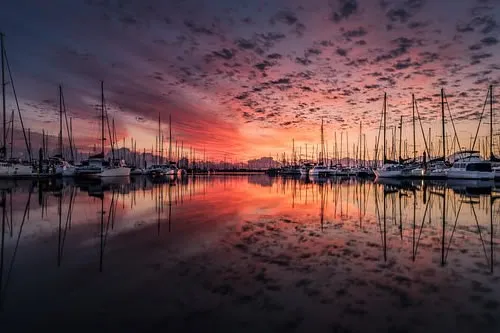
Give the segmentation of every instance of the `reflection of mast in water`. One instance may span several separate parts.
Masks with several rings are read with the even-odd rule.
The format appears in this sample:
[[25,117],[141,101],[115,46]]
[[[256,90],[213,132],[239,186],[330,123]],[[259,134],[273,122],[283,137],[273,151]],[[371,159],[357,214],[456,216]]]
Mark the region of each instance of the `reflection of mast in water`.
[[3,310],[3,291],[4,293],[3,286],[3,281],[4,263],[4,259],[5,237],[6,214],[6,196],[5,191],[1,191],[1,199],[0,204],[2,208],[2,216],[1,237],[0,260],[0,310]]
[[378,188],[374,188],[375,204],[376,214],[380,232],[381,234],[381,240],[383,248],[384,260],[385,262],[387,259],[386,236],[386,201],[385,186],[383,186],[383,216],[382,221],[383,219],[383,225],[381,225],[381,221],[379,205]]
[[494,269],[494,245],[493,241],[494,229],[493,225],[494,207],[494,201],[500,197],[494,196],[493,193],[490,197],[490,248],[490,272],[493,273]]
[[386,195],[385,188],[384,186],[383,199],[383,245],[384,261],[388,260],[387,259],[387,241],[386,222]]
[[[441,261],[441,265],[444,266],[445,264],[445,254],[444,250],[445,240],[446,217],[447,213],[447,208],[446,203],[447,193],[446,188],[444,188],[443,192],[443,204],[442,211],[443,209],[442,218],[442,246]],[[445,138],[442,139],[445,140]]]
[[[471,209],[473,213],[478,231],[483,248],[484,253],[485,257],[487,260],[487,264],[490,265],[490,262],[488,262],[488,257],[484,240],[483,239],[479,223],[476,212],[474,207],[474,203],[471,202]],[[492,271],[493,267],[491,264],[491,269]],[[493,208],[492,206],[489,208]],[[490,217],[491,218],[492,218],[491,214]],[[493,232],[493,228],[491,231]],[[491,221],[490,224],[492,224]],[[493,244],[492,242],[491,246]],[[493,260],[493,258],[490,259]]]
[[[14,250],[10,262],[9,269],[6,276],[5,283],[3,283],[4,271],[4,262],[5,238],[5,227],[7,219],[6,212],[6,198],[5,191],[2,191],[0,204],[2,207],[2,228],[0,262],[0,311],[2,311],[5,299],[6,290],[9,284],[10,278],[17,253],[19,247],[21,234],[29,212],[30,205],[32,193],[34,188],[34,184],[32,184],[29,191],[29,195],[26,204],[21,224],[19,230]],[[14,226],[13,221],[12,208],[10,211],[11,237],[14,235],[12,230]]]
[[113,188],[111,202],[109,208],[107,221],[105,226],[104,219],[105,214],[104,207],[104,193],[100,194],[101,204],[101,209],[100,232],[100,245],[99,266],[99,272],[103,272],[103,267],[104,251],[106,244],[108,234],[110,225],[114,225],[114,222],[118,200],[115,196],[115,191]]
[[[168,199],[168,231],[171,232],[171,224],[172,204],[174,200],[172,196],[172,192],[173,184],[169,183],[161,185],[157,189],[157,194],[155,198],[156,203],[155,207],[157,215],[157,235],[161,234],[160,233],[162,218],[164,210],[165,204],[165,199],[164,186],[168,186],[167,201]],[[182,199],[182,194],[181,197]]]
[[414,208],[414,224],[413,229],[414,227],[413,234],[413,261],[415,261],[418,250],[418,248],[423,229],[426,217],[429,210],[430,204],[431,202],[430,197],[428,201],[427,199],[426,188],[424,185],[423,192],[423,203],[425,204],[425,208],[421,223],[418,237],[415,242],[415,217],[416,203],[416,199],[415,197]]
[[[448,244],[446,252],[444,259],[445,264],[446,263],[449,252],[449,250],[451,246],[453,238],[457,225],[458,219],[460,215],[461,209],[464,201],[463,198],[460,198],[460,202],[458,207],[458,211],[455,214],[455,219],[453,227]],[[472,202],[471,200],[471,204],[473,204]]]
[[321,230],[323,231],[324,218],[324,214],[326,197],[326,191],[323,183],[319,183],[318,186],[319,186],[320,198],[320,222]]
[[57,263],[58,267],[61,265],[64,247],[67,231],[71,228],[73,205],[74,207],[74,201],[76,197],[76,188],[71,186],[71,189],[68,209],[66,217],[65,225],[63,231],[62,222],[62,202],[63,194],[62,190],[58,197],[58,215],[59,219],[58,230],[58,248]]

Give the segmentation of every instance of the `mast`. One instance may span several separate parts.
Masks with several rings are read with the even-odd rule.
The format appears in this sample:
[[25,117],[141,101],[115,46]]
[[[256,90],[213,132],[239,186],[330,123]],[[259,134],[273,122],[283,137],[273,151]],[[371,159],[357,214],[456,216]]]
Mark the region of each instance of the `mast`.
[[11,117],[11,125],[10,136],[11,134],[10,143],[10,158],[13,158],[13,154],[14,136],[13,138],[14,130],[14,110],[12,110]]
[[447,159],[446,158],[446,150],[445,129],[445,124],[444,105],[444,90],[445,89],[441,88],[441,100],[442,126],[442,136],[443,134],[442,144],[443,160]]
[[104,134],[104,96],[103,81],[101,81],[101,153],[104,159],[104,143],[105,139]]
[[492,93],[493,87],[494,86],[490,85],[490,90],[489,88],[490,96],[490,138],[489,142],[490,156],[490,160],[493,160],[494,155],[493,152],[493,91]]
[[412,95],[412,112],[413,138],[413,159],[415,162],[416,158],[416,143],[415,124],[415,98],[413,93]]
[[4,34],[0,31],[0,41],[1,63],[1,76],[2,104],[3,127],[2,138],[2,145],[0,148],[1,157],[4,158],[6,157],[6,143],[7,139],[6,134],[7,136],[6,127],[6,101],[5,88],[6,84],[5,79],[5,63],[4,54],[5,56],[4,47]]
[[346,142],[347,158],[347,164],[349,168],[350,166],[349,151],[349,147],[348,132],[346,132]]
[[362,123],[360,120],[360,124],[359,141],[358,152],[357,156],[358,160],[358,168],[361,164],[361,158],[362,140]]
[[322,117],[321,126],[321,148],[320,159],[319,164],[322,165],[324,164],[324,140],[323,123],[323,119]]
[[60,101],[59,110],[59,153],[62,159],[63,155],[63,142],[62,135],[63,137],[62,126],[62,118],[63,108],[62,103],[63,105],[62,98],[62,87],[63,86],[59,85],[59,103]]
[[338,161],[337,144],[337,136],[335,131],[334,134],[334,159],[335,159],[337,164],[339,163]]
[[157,164],[161,164],[162,163],[160,155],[161,145],[160,146],[161,130],[161,123],[160,125],[161,119],[161,115],[159,111],[158,122],[158,130],[157,147]]
[[171,120],[171,114],[169,114],[169,162],[170,164],[172,160],[171,156],[172,148],[172,137]]
[[382,163],[384,164],[386,160],[386,111],[387,97],[386,93],[384,93],[384,97],[383,116],[383,161]]
[[402,163],[402,130],[402,116],[400,116],[399,135],[399,163]]

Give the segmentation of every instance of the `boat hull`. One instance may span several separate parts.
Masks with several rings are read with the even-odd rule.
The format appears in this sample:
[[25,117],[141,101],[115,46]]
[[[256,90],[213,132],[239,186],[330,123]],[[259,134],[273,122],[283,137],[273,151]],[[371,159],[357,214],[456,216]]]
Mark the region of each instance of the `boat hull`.
[[32,177],[36,177],[37,175],[32,166],[28,165],[17,164],[13,164],[13,165],[4,166],[0,166],[0,177],[3,178],[13,178]]
[[374,170],[374,172],[377,178],[398,178],[402,177],[402,170]]
[[456,170],[450,169],[447,174],[447,178],[452,179],[493,179],[495,178],[495,174],[492,170],[492,172],[474,171],[466,171]]
[[108,177],[126,177],[130,176],[130,168],[124,167],[118,167],[114,168],[104,169],[99,175],[99,177],[103,178]]

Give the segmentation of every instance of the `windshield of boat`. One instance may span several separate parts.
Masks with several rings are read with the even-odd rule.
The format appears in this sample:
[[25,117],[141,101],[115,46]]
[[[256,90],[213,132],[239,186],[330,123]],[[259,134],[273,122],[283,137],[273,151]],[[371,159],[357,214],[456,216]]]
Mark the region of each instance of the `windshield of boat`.
[[484,162],[482,163],[471,163],[467,164],[466,169],[468,171],[490,172],[492,171],[491,164],[491,163]]

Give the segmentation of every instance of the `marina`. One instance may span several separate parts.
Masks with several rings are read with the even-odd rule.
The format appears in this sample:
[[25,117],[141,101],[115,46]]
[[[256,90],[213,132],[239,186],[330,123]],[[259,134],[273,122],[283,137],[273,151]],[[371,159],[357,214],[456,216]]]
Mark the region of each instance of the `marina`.
[[136,0],[43,2],[30,0],[0,4],[0,332],[205,332],[462,333],[500,333],[500,2],[491,0],[463,0],[443,1],[405,0],[141,1]]

